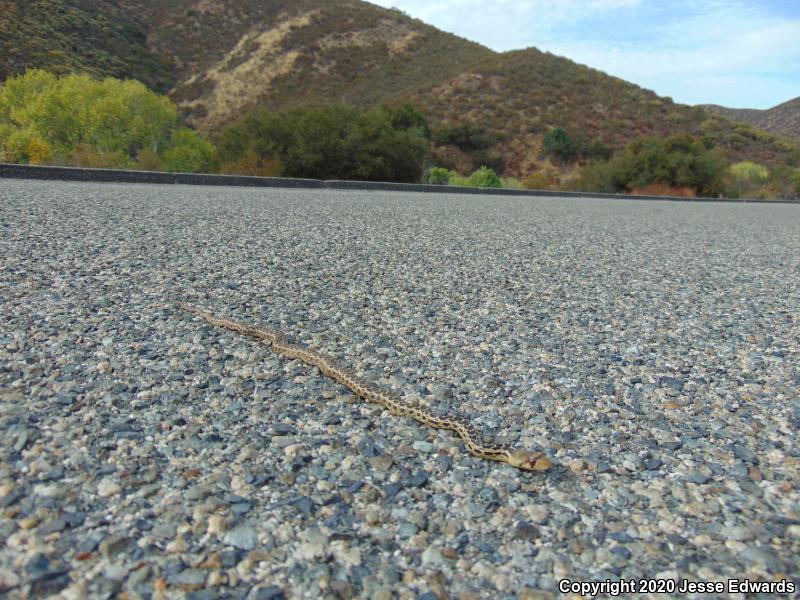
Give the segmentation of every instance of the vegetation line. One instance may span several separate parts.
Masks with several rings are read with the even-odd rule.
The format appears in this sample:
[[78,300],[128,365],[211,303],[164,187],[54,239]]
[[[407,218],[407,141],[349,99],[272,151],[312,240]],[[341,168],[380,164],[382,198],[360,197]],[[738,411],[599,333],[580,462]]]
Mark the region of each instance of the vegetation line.
[[130,183],[196,185],[210,185],[238,187],[270,187],[304,189],[322,189],[368,191],[393,191],[435,193],[500,195],[534,197],[599,198],[634,200],[654,200],[700,202],[747,202],[800,204],[800,199],[767,199],[688,197],[618,194],[541,190],[487,188],[426,184],[417,184],[347,180],[324,180],[280,177],[245,176],[196,173],[189,174],[110,169],[8,164],[0,162],[0,178],[60,181],[75,181],[105,183]]
[[498,150],[506,141],[506,134],[469,122],[432,124],[413,104],[378,105],[366,110],[340,103],[297,106],[283,111],[256,110],[245,114],[208,139],[189,127],[170,98],[156,93],[137,80],[95,79],[85,74],[55,75],[43,70],[29,70],[0,84],[0,162],[33,165],[65,166],[190,174],[195,173],[437,185],[484,189],[547,190],[559,195],[629,194],[638,197],[663,196],[790,199],[800,197],[800,149],[778,144],[785,155],[784,163],[766,165],[749,160],[735,160],[709,129],[704,134],[674,133],[665,137],[641,137],[616,150],[597,139],[589,143],[558,125],[544,133],[539,165],[519,180]]

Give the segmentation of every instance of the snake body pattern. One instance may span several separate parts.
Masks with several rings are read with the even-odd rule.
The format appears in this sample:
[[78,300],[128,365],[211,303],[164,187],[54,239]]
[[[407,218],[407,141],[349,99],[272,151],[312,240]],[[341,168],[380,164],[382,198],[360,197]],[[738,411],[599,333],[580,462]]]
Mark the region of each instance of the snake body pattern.
[[395,416],[409,416],[426,425],[438,429],[451,430],[460,436],[470,453],[480,458],[504,462],[523,470],[544,471],[550,468],[552,461],[540,451],[514,450],[502,445],[486,444],[472,424],[459,417],[451,416],[441,417],[424,407],[405,401],[398,396],[369,383],[348,369],[341,367],[331,358],[301,345],[291,343],[280,333],[267,329],[246,325],[230,319],[216,316],[210,312],[183,302],[177,302],[178,307],[200,317],[212,325],[222,327],[241,334],[255,337],[267,343],[277,353],[289,359],[298,359],[307,364],[318,368],[322,374],[333,379],[367,401],[382,405]]

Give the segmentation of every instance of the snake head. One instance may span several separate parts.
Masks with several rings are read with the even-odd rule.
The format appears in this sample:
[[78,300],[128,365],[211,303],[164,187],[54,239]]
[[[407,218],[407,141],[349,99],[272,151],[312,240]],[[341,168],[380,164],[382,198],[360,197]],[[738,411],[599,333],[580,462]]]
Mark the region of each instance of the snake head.
[[552,465],[551,460],[540,451],[532,451],[518,450],[510,453],[508,461],[512,466],[525,470],[536,471],[540,472],[548,470]]

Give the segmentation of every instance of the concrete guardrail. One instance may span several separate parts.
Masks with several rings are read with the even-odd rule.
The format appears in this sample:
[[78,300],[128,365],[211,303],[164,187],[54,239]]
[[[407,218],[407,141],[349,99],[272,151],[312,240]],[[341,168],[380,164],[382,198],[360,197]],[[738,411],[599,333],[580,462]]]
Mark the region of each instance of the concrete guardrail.
[[200,185],[318,189],[377,191],[390,191],[519,196],[593,198],[704,202],[746,202],[799,204],[800,200],[774,200],[657,196],[558,191],[497,188],[481,188],[426,184],[307,179],[230,175],[173,173],[127,170],[8,164],[0,162],[0,178],[56,180],[65,181]]

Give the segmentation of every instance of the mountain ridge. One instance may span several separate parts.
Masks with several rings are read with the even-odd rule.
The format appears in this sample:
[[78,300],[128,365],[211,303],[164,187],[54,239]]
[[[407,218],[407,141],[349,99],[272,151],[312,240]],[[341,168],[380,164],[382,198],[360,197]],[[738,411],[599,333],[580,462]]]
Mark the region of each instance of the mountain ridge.
[[747,124],[764,130],[779,136],[794,140],[800,141],[800,96],[767,109],[730,108],[713,104],[701,105],[706,109],[730,120]]
[[[491,151],[503,159],[508,174],[521,177],[548,162],[541,147],[544,133],[559,125],[587,145],[596,141],[618,150],[640,136],[688,133],[707,138],[733,160],[752,160],[772,165],[785,162],[796,150],[796,145],[747,126],[735,124],[700,107],[678,104],[651,91],[573,61],[532,48],[502,53],[437,29],[404,13],[357,0],[165,0],[159,3],[142,0],[33,0],[30,4],[53,31],[51,38],[40,38],[29,53],[23,42],[12,60],[0,65],[0,75],[7,76],[33,66],[64,72],[83,70],[97,75],[128,76],[156,82],[176,102],[188,124],[211,136],[249,111],[261,108],[280,110],[307,103],[342,102],[365,108],[382,103],[414,102],[435,127],[468,124],[496,133],[499,141]],[[0,38],[11,39],[12,20],[0,16]],[[0,9],[21,11],[19,0],[0,0]],[[123,28],[110,27],[115,18]],[[39,24],[27,24],[34,32]]]

